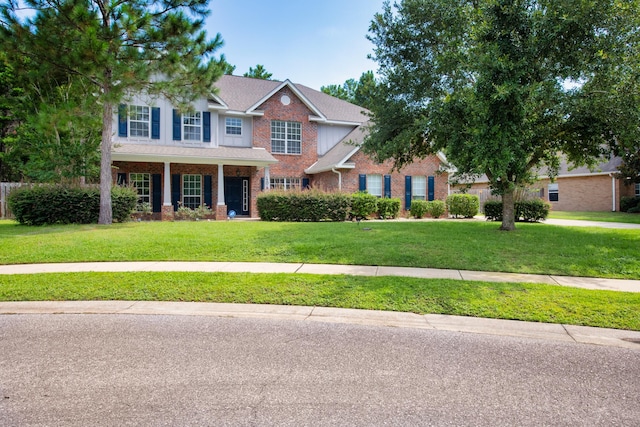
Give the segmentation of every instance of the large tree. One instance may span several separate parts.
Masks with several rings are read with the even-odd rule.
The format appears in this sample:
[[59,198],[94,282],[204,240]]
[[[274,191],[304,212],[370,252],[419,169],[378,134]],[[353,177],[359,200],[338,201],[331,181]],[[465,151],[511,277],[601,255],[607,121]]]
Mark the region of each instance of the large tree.
[[336,85],[334,84],[320,87],[322,92],[347,101],[365,108],[370,108],[377,85],[373,71],[367,71],[363,73],[358,81],[354,79],[349,79],[342,85]]
[[257,64],[255,68],[251,67],[249,67],[249,71],[243,74],[245,75],[242,76],[253,78],[266,80],[270,80],[272,76],[272,73],[269,73],[263,65],[259,64]]
[[[213,82],[222,74],[222,63],[211,56],[223,44],[219,34],[209,41],[204,29],[204,19],[208,14],[208,0],[61,0],[54,2],[46,0],[11,0],[0,3],[0,17],[2,44],[9,56],[31,58],[41,68],[28,71],[46,73],[55,70],[80,77],[93,86],[86,96],[102,107],[100,190],[101,194],[99,224],[112,223],[111,193],[112,179],[111,165],[112,123],[116,106],[134,92],[164,95],[181,109],[188,109],[193,99],[211,94]],[[33,11],[25,19],[19,9],[23,3]]]
[[[601,103],[611,92],[611,70],[624,44],[633,42],[631,35],[638,32],[634,17],[640,13],[637,0],[567,1],[537,0],[401,0],[392,7],[388,1],[371,23],[369,37],[375,46],[372,58],[378,62],[381,79],[372,109],[371,135],[364,141],[364,150],[381,160],[393,158],[397,167],[441,150],[457,170],[455,177],[469,181],[486,174],[493,192],[503,197],[503,230],[514,230],[514,191],[535,180],[537,169],[546,165],[552,177],[557,170],[561,154],[575,165],[592,165],[614,145],[617,138],[617,129],[605,120],[597,120],[591,106]],[[635,129],[626,129],[638,137],[637,123]],[[622,75],[629,70],[617,69]]]

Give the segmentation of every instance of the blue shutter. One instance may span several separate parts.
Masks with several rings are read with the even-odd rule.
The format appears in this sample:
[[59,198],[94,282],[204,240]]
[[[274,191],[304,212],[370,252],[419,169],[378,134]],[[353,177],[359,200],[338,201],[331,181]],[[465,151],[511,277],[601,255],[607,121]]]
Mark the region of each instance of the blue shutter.
[[203,118],[203,142],[211,142],[211,113],[209,112],[203,112],[202,116]]
[[127,184],[127,174],[125,173],[117,173],[117,185],[126,186]]
[[171,192],[172,204],[174,208],[174,211],[177,211],[179,205],[178,202],[181,201],[181,174],[172,174],[172,183]]
[[127,106],[124,104],[120,104],[118,107],[118,137],[128,137],[128,127]]
[[310,182],[309,183],[309,178],[302,178],[302,190],[308,190]]
[[365,191],[366,189],[366,175],[364,174],[359,174],[359,191]]
[[260,180],[260,187],[261,191],[264,191],[265,187],[265,179],[263,176]]
[[429,176],[428,179],[428,199],[429,201],[433,201],[434,199],[434,176]]
[[152,212],[161,212],[161,199],[162,195],[161,176],[160,174],[153,174],[152,177]]
[[412,177],[410,176],[405,176],[405,208],[406,210],[410,210],[411,206],[412,194]]
[[208,206],[206,207],[212,208],[212,176],[210,175],[205,175],[204,178],[204,204]]
[[384,175],[384,197],[387,198],[391,198],[391,176],[389,175]]
[[176,141],[180,141],[181,139],[181,115],[178,111],[174,109],[173,112],[173,140]]
[[151,138],[154,139],[160,139],[160,108],[158,107],[153,107],[151,110]]

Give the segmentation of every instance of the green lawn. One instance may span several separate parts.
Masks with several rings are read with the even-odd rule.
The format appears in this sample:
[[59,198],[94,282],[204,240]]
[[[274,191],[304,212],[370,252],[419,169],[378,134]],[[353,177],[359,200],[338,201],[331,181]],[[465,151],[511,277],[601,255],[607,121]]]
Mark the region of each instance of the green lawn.
[[634,214],[622,212],[578,212],[556,211],[550,211],[549,218],[559,219],[580,220],[610,222],[631,223],[640,224],[640,214]]

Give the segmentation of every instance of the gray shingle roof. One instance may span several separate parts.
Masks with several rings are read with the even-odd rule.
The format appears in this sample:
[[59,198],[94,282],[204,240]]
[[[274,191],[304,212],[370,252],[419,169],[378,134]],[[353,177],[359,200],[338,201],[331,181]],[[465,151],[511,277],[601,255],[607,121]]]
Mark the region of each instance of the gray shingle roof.
[[359,146],[363,141],[366,134],[366,125],[361,125],[348,134],[344,139],[337,144],[309,168],[305,169],[305,173],[309,174],[313,174],[330,171],[334,168],[339,168],[347,166],[346,162],[359,150]]
[[220,161],[225,161],[225,164],[263,166],[277,163],[276,159],[267,151],[261,148],[218,147],[214,148],[163,145],[143,144],[126,144],[115,144],[112,149],[112,159],[128,161],[136,159],[143,161],[168,161],[199,164],[215,164]]

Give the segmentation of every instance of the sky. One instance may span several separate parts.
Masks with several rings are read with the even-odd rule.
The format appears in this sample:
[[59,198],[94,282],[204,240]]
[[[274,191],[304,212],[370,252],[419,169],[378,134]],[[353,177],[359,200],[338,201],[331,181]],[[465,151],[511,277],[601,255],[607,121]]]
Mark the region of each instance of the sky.
[[366,37],[374,14],[382,11],[383,0],[210,0],[211,13],[207,19],[207,32],[210,39],[219,32],[225,44],[216,54],[224,54],[228,63],[236,66],[234,75],[242,75],[260,63],[272,75],[272,79],[282,81],[286,79],[319,90],[321,86],[333,84],[341,85],[350,78],[358,80],[363,73],[370,70],[376,72],[377,64],[366,56],[373,52],[373,45]]

